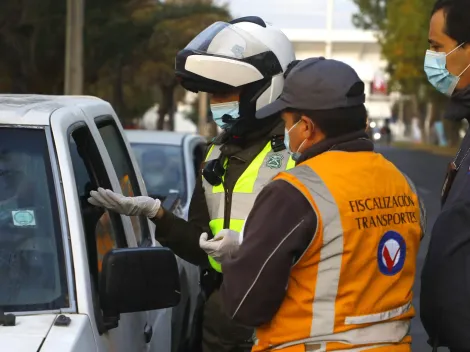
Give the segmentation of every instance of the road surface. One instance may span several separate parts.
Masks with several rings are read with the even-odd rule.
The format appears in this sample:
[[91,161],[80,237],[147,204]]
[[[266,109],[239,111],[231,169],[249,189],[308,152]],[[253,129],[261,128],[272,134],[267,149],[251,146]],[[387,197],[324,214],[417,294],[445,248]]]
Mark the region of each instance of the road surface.
[[[415,281],[414,292],[414,305],[417,312],[416,316],[412,323],[412,336],[413,340],[412,349],[413,352],[429,352],[433,349],[426,343],[427,337],[419,318],[419,303],[420,281],[420,274],[423,266],[429,243],[431,229],[435,221],[440,209],[440,192],[450,157],[435,155],[424,151],[400,149],[382,146],[377,146],[376,151],[380,152],[413,180],[425,204],[427,212],[427,228],[426,235],[422,242],[417,261],[418,269],[418,274]],[[447,348],[440,348],[438,352],[448,352]]]

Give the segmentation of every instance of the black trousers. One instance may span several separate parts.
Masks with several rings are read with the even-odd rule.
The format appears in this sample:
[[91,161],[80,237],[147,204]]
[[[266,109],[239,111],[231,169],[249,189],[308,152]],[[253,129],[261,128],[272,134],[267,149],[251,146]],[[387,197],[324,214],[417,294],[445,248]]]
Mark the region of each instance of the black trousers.
[[204,306],[202,324],[202,352],[250,352],[253,344],[254,330],[238,324],[234,322],[224,313],[220,293],[217,288],[209,297]]

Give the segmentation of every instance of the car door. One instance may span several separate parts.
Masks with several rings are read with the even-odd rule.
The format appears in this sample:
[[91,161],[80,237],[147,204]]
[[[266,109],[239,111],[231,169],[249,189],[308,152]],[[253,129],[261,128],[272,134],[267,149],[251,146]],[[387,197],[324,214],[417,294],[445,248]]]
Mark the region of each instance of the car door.
[[[126,196],[137,196],[146,195],[146,192],[143,180],[134,157],[130,152],[130,147],[123,135],[123,130],[118,120],[113,116],[109,114],[103,115],[96,111],[93,119],[104,147],[103,153],[107,153],[111,162],[112,167],[119,184],[119,188],[115,191]],[[170,310],[156,310],[152,311],[135,313],[132,314],[132,323],[137,330],[145,333],[136,336],[140,341],[145,340],[146,344],[146,350],[151,351],[170,351],[171,345],[171,326],[170,322],[171,318]],[[154,241],[148,219],[144,216],[124,217],[131,225],[129,229],[133,243],[128,242],[129,246],[133,247],[137,246],[146,247],[154,245]]]
[[111,248],[123,248],[128,247],[129,239],[134,234],[129,230],[130,224],[125,224],[124,218],[117,214],[95,207],[88,203],[89,192],[100,187],[120,191],[115,172],[109,166],[111,162],[108,155],[102,152],[98,146],[102,141],[99,136],[98,130],[80,110],[73,114],[69,113],[61,118],[51,118],[51,125],[53,129],[57,152],[61,161],[68,216],[71,235],[77,285],[77,300],[79,313],[89,315],[92,324],[98,351],[114,351],[118,352],[137,351],[147,351],[147,345],[144,338],[146,319],[145,313],[121,314],[120,319],[106,322],[102,315],[98,289],[99,285],[99,276],[103,257]]

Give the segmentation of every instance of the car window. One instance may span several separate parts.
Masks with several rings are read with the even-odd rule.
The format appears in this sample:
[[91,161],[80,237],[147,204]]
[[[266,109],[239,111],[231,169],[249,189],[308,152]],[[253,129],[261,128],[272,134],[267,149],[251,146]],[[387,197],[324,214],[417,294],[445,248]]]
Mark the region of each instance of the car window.
[[92,136],[87,127],[81,127],[73,132],[70,137],[69,145],[80,205],[81,214],[87,242],[90,267],[92,271],[97,273],[101,271],[103,258],[106,253],[113,249],[127,247],[122,221],[119,215],[110,212],[102,208],[96,207],[92,205],[88,202],[89,195],[91,190],[95,190],[99,187],[110,188],[111,184],[105,170],[104,165]]
[[141,169],[148,193],[152,198],[158,198],[163,201],[170,193],[178,192],[180,197],[181,205],[185,206],[187,192],[185,175],[183,151],[181,146],[158,144],[132,143],[131,145],[140,168]]
[[[121,185],[121,188],[124,195],[129,197],[142,195],[132,163],[122,136],[119,131],[112,118],[100,120],[97,124],[100,134],[106,147]],[[149,245],[151,242],[150,231],[148,225],[147,218],[143,216],[133,216],[131,219],[132,224],[138,245]]]
[[53,310],[69,307],[64,251],[57,200],[45,130],[41,129],[9,128],[0,128],[0,308],[8,312]]

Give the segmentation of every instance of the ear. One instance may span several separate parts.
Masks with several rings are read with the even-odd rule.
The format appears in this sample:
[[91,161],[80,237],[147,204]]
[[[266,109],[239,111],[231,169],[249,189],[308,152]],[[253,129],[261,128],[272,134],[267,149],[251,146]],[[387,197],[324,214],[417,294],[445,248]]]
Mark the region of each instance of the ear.
[[302,137],[305,139],[311,139],[315,132],[315,126],[310,118],[304,115],[302,115],[301,120],[301,127],[298,128],[301,128]]

